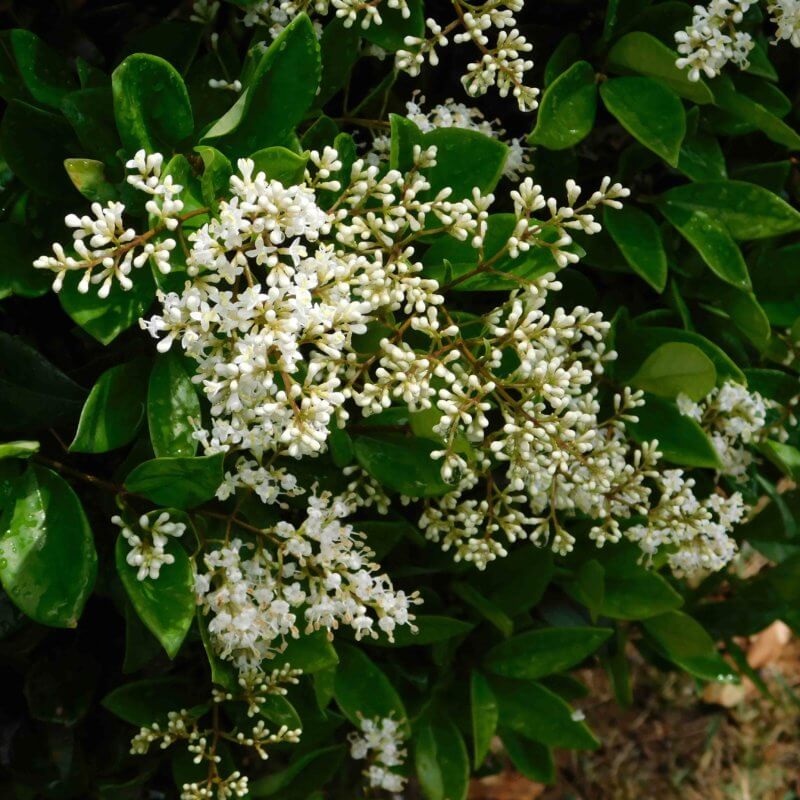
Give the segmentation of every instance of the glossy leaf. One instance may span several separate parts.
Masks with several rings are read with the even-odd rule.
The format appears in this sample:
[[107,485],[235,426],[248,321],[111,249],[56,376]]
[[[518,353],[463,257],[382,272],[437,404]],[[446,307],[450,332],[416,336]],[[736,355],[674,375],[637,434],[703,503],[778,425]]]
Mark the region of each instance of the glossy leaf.
[[84,405],[75,437],[70,447],[72,452],[93,453],[102,453],[121,447],[133,440],[143,417],[147,374],[149,363],[142,359],[113,367],[102,374],[93,387]]
[[537,682],[513,680],[504,678],[491,678],[490,683],[498,703],[500,725],[534,741],[551,746],[575,749],[595,749],[599,743],[584,722],[574,720],[572,709],[558,696]]
[[147,461],[134,468],[125,480],[125,486],[130,492],[143,495],[157,505],[187,509],[193,507],[213,498],[222,480],[223,453],[200,457],[163,457]]
[[612,79],[600,85],[600,94],[607,109],[634,138],[661,157],[670,165],[677,166],[681,145],[686,132],[686,120],[682,102],[672,91],[659,81],[644,77],[626,77]]
[[156,358],[150,375],[147,393],[147,418],[153,450],[157,457],[175,456],[190,457],[196,453],[198,441],[193,437],[194,428],[192,423],[199,423],[201,411],[198,394],[185,368],[180,354],[172,350]]
[[159,677],[145,679],[124,684],[108,693],[102,700],[102,704],[105,709],[126,722],[137,727],[148,726],[156,722],[163,725],[169,712],[192,707],[203,699],[203,694],[193,690],[191,684],[179,677]]
[[157,56],[143,53],[137,53],[126,58],[112,73],[112,89],[116,124],[125,150],[131,154],[141,148],[149,152],[171,153],[180,142],[192,134],[194,126],[191,105],[186,87],[180,74],[169,62]]
[[636,31],[627,34],[619,39],[608,53],[608,63],[611,70],[625,74],[633,73],[661,80],[679,96],[698,104],[705,104],[714,102],[714,95],[703,80],[689,81],[687,70],[678,68],[675,64],[678,55],[650,34],[640,31]]
[[19,75],[22,81],[35,100],[42,104],[58,109],[63,98],[70,91],[77,88],[77,81],[67,61],[31,31],[22,28],[10,31],[8,35]]
[[347,752],[345,745],[335,745],[315,750],[299,757],[284,769],[249,783],[249,795],[254,798],[278,796],[283,800],[306,800],[314,790],[325,784],[337,771]]
[[503,730],[500,735],[505,749],[515,769],[525,777],[538,783],[553,784],[555,777],[555,767],[552,753],[550,748],[538,742],[531,741],[508,730]]
[[694,419],[681,414],[674,402],[654,395],[645,395],[645,407],[635,410],[639,421],[626,423],[626,428],[634,440],[641,443],[658,440],[658,450],[662,452],[665,460],[682,466],[721,469],[719,457],[708,436]]
[[660,396],[673,398],[683,394],[696,401],[703,399],[716,385],[716,370],[713,363],[701,349],[692,344],[683,342],[672,342],[661,345],[648,356],[637,372],[631,379],[631,383],[636,387]]
[[246,88],[231,109],[206,132],[203,142],[214,146],[231,159],[248,155],[260,149],[274,145],[286,145],[298,124],[314,101],[320,76],[320,47],[312,25],[305,13],[294,19],[275,39],[259,60]]
[[352,723],[360,727],[360,718],[380,718],[392,716],[398,721],[406,721],[406,712],[401,698],[383,671],[359,648],[349,645],[338,645],[339,665],[336,672],[334,688],[334,697],[341,710]]
[[11,600],[30,618],[42,624],[57,627],[75,627],[95,582],[97,571],[97,556],[90,526],[79,499],[66,481],[54,472],[39,466],[31,466],[13,482],[9,501],[4,510],[2,537],[0,541],[0,582]]
[[465,745],[459,729],[448,717],[440,713],[430,713],[420,722],[415,731],[413,745],[416,774],[426,800],[466,800],[469,781],[469,762]]
[[116,568],[131,602],[139,617],[145,625],[161,643],[170,658],[176,657],[194,619],[195,609],[194,580],[190,560],[185,550],[176,539],[170,538],[164,550],[174,558],[174,563],[162,565],[158,578],[137,579],[137,568],[125,561],[131,548],[126,539],[120,534],[117,540],[115,552]]
[[712,638],[698,622],[688,615],[679,611],[671,611],[664,614],[649,618],[642,623],[645,630],[669,659],[693,675],[702,679],[732,682],[736,680],[731,667],[719,654]]
[[800,213],[775,194],[755,184],[732,180],[700,182],[678,186],[665,192],[661,197],[664,209],[676,207],[692,212],[703,212],[726,227],[733,238],[739,240],[748,240],[772,237],[800,230]]
[[274,146],[259,150],[251,156],[255,166],[255,172],[263,171],[269,180],[276,180],[286,186],[295,185],[302,181],[307,162],[307,158],[297,154],[282,146]]
[[469,622],[445,616],[418,614],[413,624],[418,628],[416,633],[412,632],[408,626],[399,626],[393,631],[394,643],[389,643],[384,634],[380,633],[379,638],[368,642],[371,646],[392,647],[422,646],[444,641],[460,635],[464,635],[470,632],[474,626]]
[[426,497],[439,496],[450,491],[452,487],[441,479],[439,463],[432,459],[430,454],[434,451],[440,449],[441,445],[426,439],[414,438],[359,436],[354,444],[356,458],[361,467],[383,486],[392,491],[411,497]]
[[39,442],[33,441],[14,441],[0,444],[0,460],[11,458],[27,458],[39,451]]
[[667,258],[659,228],[650,215],[634,206],[626,205],[617,210],[608,208],[604,209],[604,226],[622,253],[631,269],[659,293],[663,291],[666,285],[667,273]]
[[611,629],[599,628],[575,627],[564,628],[553,627],[527,631],[498,644],[485,655],[484,666],[495,674],[517,679],[534,679],[565,670],[578,664],[598,649],[612,634]]
[[726,227],[721,223],[708,211],[687,208],[662,202],[659,207],[662,213],[669,221],[696,250],[703,260],[718,277],[737,288],[750,288],[750,279],[746,262],[738,246]]
[[539,145],[551,150],[559,150],[571,147],[583,140],[591,131],[594,124],[597,101],[597,92],[594,69],[587,61],[577,61],[560,75],[555,80],[544,92],[537,114],[537,123],[529,138],[531,144]]

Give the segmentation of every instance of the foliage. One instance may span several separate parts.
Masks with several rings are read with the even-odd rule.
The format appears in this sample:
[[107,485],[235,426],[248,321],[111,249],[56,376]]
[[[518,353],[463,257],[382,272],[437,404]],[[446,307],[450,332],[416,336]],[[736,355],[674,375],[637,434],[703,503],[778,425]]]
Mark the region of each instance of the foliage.
[[[800,310],[796,45],[789,0],[733,4],[705,21],[735,35],[713,59],[702,54],[703,20],[689,2],[567,0],[557,4],[424,4],[419,0],[301,4],[229,0],[176,8],[85,3],[62,18],[48,3],[12,3],[17,18],[1,36],[0,294],[5,329],[0,335],[0,657],[10,703],[3,731],[9,747],[0,789],[16,798],[270,797],[297,798],[384,796],[414,782],[427,800],[462,800],[471,774],[498,766],[490,744],[497,735],[517,768],[537,781],[557,783],[554,749],[594,749],[599,742],[574,705],[585,688],[568,673],[587,662],[608,670],[620,704],[630,696],[630,648],[657,668],[686,672],[701,682],[739,679],[720,642],[756,632],[777,618],[800,629],[800,500],[781,480],[800,476],[800,442],[794,414],[800,391]],[[770,563],[750,578],[737,565],[754,549]],[[767,49],[767,32],[785,43]]]

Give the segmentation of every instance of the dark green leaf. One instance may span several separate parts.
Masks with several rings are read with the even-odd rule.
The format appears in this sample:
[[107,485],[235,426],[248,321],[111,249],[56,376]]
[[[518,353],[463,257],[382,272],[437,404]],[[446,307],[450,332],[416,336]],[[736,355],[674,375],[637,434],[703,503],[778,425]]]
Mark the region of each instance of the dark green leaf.
[[38,466],[31,466],[13,482],[10,502],[5,508],[0,545],[0,581],[12,601],[29,617],[42,624],[57,627],[75,627],[94,584],[97,572],[97,558],[91,529],[79,500],[69,485],[56,473]]
[[760,451],[786,475],[794,480],[800,480],[800,451],[792,445],[772,440],[766,440],[759,447]]
[[357,26],[346,27],[343,19],[335,17],[324,26],[320,40],[321,66],[320,91],[314,103],[315,106],[320,108],[340,90],[345,87],[350,78],[350,74],[359,56],[360,30]]
[[413,633],[408,625],[398,626],[394,632],[394,643],[389,643],[383,634],[376,640],[369,639],[369,644],[373,646],[402,647],[427,645],[447,640],[470,632],[474,626],[468,622],[444,616],[432,615],[417,615],[414,625],[418,628],[417,633]]
[[414,757],[417,776],[425,797],[429,800],[466,800],[469,781],[469,762],[465,745],[459,730],[449,717],[440,713],[432,713],[427,715],[416,728],[414,738]]
[[604,208],[604,226],[622,253],[630,267],[659,293],[663,291],[666,285],[667,273],[667,258],[659,229],[650,215],[634,206],[626,205],[620,209]]
[[223,479],[222,470],[224,457],[222,453],[203,457],[164,457],[147,461],[134,468],[125,480],[125,486],[131,492],[144,495],[157,505],[190,508],[213,498]]
[[114,164],[117,160],[116,153],[120,146],[120,142],[115,122],[112,91],[109,86],[79,90],[66,95],[61,104],[61,110],[70,123],[86,153],[108,164]]
[[627,77],[612,79],[600,85],[600,94],[607,109],[632,136],[673,166],[677,166],[681,145],[686,132],[686,120],[682,102],[672,91],[659,81],[644,77]]
[[191,105],[186,87],[180,74],[169,62],[157,56],[143,53],[137,53],[126,58],[112,73],[112,89],[116,124],[125,150],[130,153],[142,148],[149,152],[172,153],[178,143],[192,135],[194,127]]
[[643,621],[644,629],[668,658],[683,669],[701,679],[734,682],[736,678],[730,665],[720,656],[712,639],[702,626],[691,617],[681,611],[671,611]]
[[145,384],[149,363],[141,359],[113,367],[102,374],[93,387],[84,405],[75,437],[69,449],[74,452],[101,453],[121,447],[134,439],[144,414]]
[[193,707],[202,696],[193,691],[191,684],[180,677],[160,677],[146,679],[121,685],[106,695],[102,701],[103,707],[124,721],[138,727],[151,725],[156,722],[162,725],[166,722],[168,712]]
[[471,674],[470,695],[473,743],[473,750],[474,766],[476,770],[481,766],[489,752],[491,743],[496,731],[498,719],[498,707],[488,680],[480,672],[473,670]]
[[77,82],[67,62],[30,30],[16,29],[8,33],[20,78],[37,102],[58,109],[65,94],[77,87]]
[[506,677],[522,679],[534,679],[566,670],[578,664],[598,649],[612,634],[611,629],[601,628],[577,627],[560,628],[554,627],[527,631],[498,644],[486,654],[484,662],[487,669],[496,674]]
[[174,558],[174,563],[162,565],[157,579],[147,578],[141,581],[137,577],[137,567],[129,565],[126,559],[131,546],[121,534],[117,540],[115,552],[116,568],[132,604],[143,623],[161,643],[170,658],[175,658],[194,619],[195,609],[194,580],[190,561],[186,552],[177,540],[171,537],[164,549]]
[[311,796],[311,792],[323,785],[336,773],[346,753],[346,746],[336,745],[307,753],[296,759],[285,769],[249,783],[249,795],[254,798],[269,797],[277,795],[283,800],[305,800]]
[[582,140],[591,132],[596,114],[597,94],[594,69],[587,61],[578,61],[561,74],[545,91],[539,106],[536,126],[528,138],[531,143],[553,150],[565,149],[574,146]]
[[381,7],[380,12],[382,20],[381,24],[371,24],[361,29],[361,35],[368,41],[389,52],[393,52],[404,47],[405,37],[410,36],[419,37],[424,36],[424,15],[423,0],[408,0],[407,5],[409,13],[407,19],[397,8]]
[[153,451],[157,457],[174,456],[193,456],[197,449],[197,440],[193,437],[194,425],[200,422],[200,403],[195,387],[186,371],[181,355],[172,350],[156,359],[150,375],[147,393],[147,416]]
[[516,770],[525,777],[538,783],[553,784],[555,777],[555,767],[551,750],[545,745],[527,739],[508,730],[503,730],[501,736],[504,747]]
[[290,640],[284,650],[273,658],[271,662],[273,668],[288,664],[297,669],[302,669],[305,674],[313,674],[336,666],[339,662],[339,657],[331,644],[325,631],[319,631],[309,634],[303,634],[299,638]]
[[7,222],[0,222],[0,298],[13,294],[25,297],[38,297],[48,291],[52,281],[52,273],[46,270],[33,268],[33,262],[43,249],[24,227]]
[[312,25],[305,14],[300,14],[284,29],[261,57],[245,90],[230,110],[205,134],[204,143],[212,144],[230,158],[240,157],[272,145],[286,145],[296,126],[302,119],[315,98],[320,76],[320,48]]
[[415,437],[395,437],[359,436],[354,443],[356,458],[361,467],[381,484],[388,489],[410,497],[424,497],[439,496],[451,491],[452,487],[441,479],[439,463],[431,458],[431,453],[441,449],[441,445],[432,441]]

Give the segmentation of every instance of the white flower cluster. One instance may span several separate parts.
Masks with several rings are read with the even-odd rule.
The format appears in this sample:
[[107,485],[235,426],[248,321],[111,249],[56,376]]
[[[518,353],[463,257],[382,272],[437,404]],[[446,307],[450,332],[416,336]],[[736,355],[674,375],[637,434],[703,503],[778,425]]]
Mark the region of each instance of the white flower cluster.
[[722,473],[739,481],[744,480],[749,466],[753,461],[753,455],[746,447],[765,438],[767,431],[767,411],[778,404],[764,398],[758,392],[750,392],[745,386],[732,382],[726,382],[722,387],[713,389],[699,404],[684,395],[678,395],[677,404],[681,413],[696,420],[709,435],[722,464]]
[[[756,4],[757,0],[710,0],[708,5],[694,5],[694,15],[691,23],[685,30],[676,32],[675,38],[680,56],[675,63],[679,69],[689,68],[688,78],[693,81],[699,80],[703,72],[709,79],[719,75],[726,63],[731,62],[741,69],[747,69],[749,65],[749,55],[755,44],[750,33],[736,29],[750,8]],[[767,9],[776,28],[775,40],[788,40],[796,47],[800,47],[800,0],[767,0]]]
[[420,602],[416,593],[409,595],[394,589],[388,576],[378,573],[379,566],[371,562],[373,555],[350,525],[343,524],[341,520],[350,511],[344,501],[323,495],[309,498],[307,518],[298,528],[285,521],[266,531],[257,546],[246,546],[238,539],[204,556],[206,572],[196,575],[197,602],[210,618],[208,628],[214,646],[220,657],[232,660],[242,672],[257,671],[262,661],[273,656],[284,648],[288,638],[299,636],[299,626],[304,622],[305,633],[325,628],[330,634],[342,624],[350,626],[358,638],[379,636],[374,624],[392,640],[395,627],[407,625],[414,632],[412,606]]
[[249,778],[237,770],[224,777],[218,773],[222,758],[218,751],[220,740],[253,750],[260,759],[268,759],[267,746],[283,742],[298,743],[301,730],[293,730],[284,725],[273,733],[267,729],[263,718],[246,733],[236,729],[229,731],[220,729],[218,715],[214,717],[213,727],[201,726],[199,717],[189,710],[183,710],[169,712],[165,726],[155,723],[144,727],[132,738],[130,752],[134,755],[145,755],[152,744],[159,743],[160,749],[165,749],[178,742],[184,742],[196,765],[206,763],[208,770],[205,780],[183,783],[180,800],[228,800],[235,797],[247,797],[249,788]]
[[186,530],[186,524],[172,521],[169,512],[162,511],[141,515],[136,526],[129,524],[118,515],[112,517],[112,523],[121,528],[121,534],[131,547],[126,557],[127,563],[137,569],[137,580],[142,581],[149,579],[158,579],[162,566],[174,563],[174,556],[166,552],[165,548],[170,537],[180,538]]
[[[518,181],[526,173],[531,171],[530,150],[523,137],[506,138],[506,132],[500,125],[499,120],[488,121],[479,110],[448,98],[443,104],[438,104],[426,111],[423,107],[425,103],[424,95],[406,103],[406,117],[417,125],[423,133],[441,128],[459,128],[473,130],[495,139],[501,140],[508,146],[509,150],[504,166],[503,174],[512,181]],[[374,139],[368,160],[376,164],[389,157],[391,141],[389,136],[383,135]]]
[[[427,18],[426,24],[429,34],[421,37],[407,36],[403,42],[407,48],[397,51],[395,66],[413,76],[418,75],[425,61],[434,66],[439,63],[437,48],[448,46],[451,34],[454,44],[472,42],[480,53],[480,58],[469,64],[461,80],[468,94],[474,97],[483,96],[491,87],[496,86],[501,97],[512,94],[522,111],[532,111],[537,107],[539,90],[526,84],[526,73],[533,68],[533,61],[526,57],[533,47],[518,29],[516,15],[523,10],[525,0],[489,0],[477,5],[455,0],[453,4],[457,18],[443,27],[434,18]],[[489,30],[497,31],[494,46],[490,46]]]
[[162,177],[163,156],[157,153],[148,155],[141,149],[125,166],[133,172],[126,180],[136,189],[150,195],[145,207],[154,223],[154,227],[142,234],[126,226],[123,219],[125,204],[110,200],[104,208],[98,201],[90,205],[93,216],[68,214],[65,219],[66,226],[74,229],[72,247],[77,257],[68,254],[61,243],[52,244],[53,256],[41,256],[33,262],[33,267],[55,271],[54,291],[59,292],[68,272],[83,272],[77,290],[82,293],[87,293],[91,284],[101,284],[97,294],[102,298],[107,297],[115,279],[126,292],[134,286],[130,276],[133,268],[140,268],[151,260],[162,275],[170,272],[170,253],[177,244],[173,238],[154,238],[164,230],[173,231],[178,225],[183,203],[178,197],[183,187],[174,183],[169,175]]
[[370,788],[381,789],[396,794],[403,791],[407,778],[393,770],[404,765],[407,753],[404,747],[405,742],[400,722],[390,717],[378,719],[361,718],[360,732],[353,732],[348,735],[351,757],[356,760],[369,760],[364,775]]
[[736,543],[729,535],[733,527],[743,518],[746,508],[741,495],[737,492],[728,497],[714,493],[701,502],[693,492],[694,480],[683,476],[683,470],[666,470],[655,476],[661,495],[657,505],[647,512],[647,522],[631,526],[625,534],[640,546],[643,552],[651,556],[664,547],[667,551],[669,565],[677,576],[700,574],[721,569],[732,559],[736,551]]

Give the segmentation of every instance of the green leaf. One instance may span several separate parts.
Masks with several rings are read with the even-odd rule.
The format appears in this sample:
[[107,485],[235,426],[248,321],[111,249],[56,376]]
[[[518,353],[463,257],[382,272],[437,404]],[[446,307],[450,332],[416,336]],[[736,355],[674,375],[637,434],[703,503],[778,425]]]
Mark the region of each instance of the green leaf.
[[578,61],[557,77],[544,93],[538,109],[536,126],[528,138],[530,143],[542,146],[551,150],[559,150],[571,147],[583,140],[591,131],[594,124],[597,102],[597,92],[594,69],[587,61]]
[[729,682],[735,682],[736,678],[731,667],[719,654],[713,640],[702,626],[690,616],[680,611],[671,611],[648,619],[642,623],[646,632],[656,643],[661,651],[674,663],[691,674],[702,679]]
[[726,75],[715,81],[714,90],[717,106],[737,118],[755,127],[761,131],[771,140],[791,150],[800,150],[800,135],[792,128],[768,110],[760,103],[748,97],[737,89]]
[[604,226],[622,253],[631,269],[642,278],[659,293],[663,292],[667,278],[667,258],[659,228],[650,215],[634,206],[626,205],[622,208],[617,210],[606,207],[604,211]]
[[65,94],[77,88],[77,82],[67,62],[30,30],[23,29],[14,29],[8,33],[18,72],[24,84],[35,100],[42,104],[58,109]]
[[194,149],[202,157],[204,169],[201,179],[201,185],[203,198],[206,205],[211,206],[223,195],[227,192],[231,175],[233,171],[231,163],[227,157],[214,147],[206,146],[199,146]]
[[153,302],[155,295],[155,285],[150,269],[144,266],[132,275],[133,288],[126,292],[117,282],[112,283],[109,295],[104,299],[99,297],[96,287],[92,287],[84,294],[78,291],[79,275],[69,273],[59,294],[59,300],[65,312],[82,328],[102,344],[109,344],[121,333],[137,323]]
[[439,463],[431,458],[431,453],[441,449],[441,445],[432,441],[415,437],[391,437],[387,435],[382,437],[374,436],[359,436],[354,444],[356,458],[361,467],[383,486],[392,491],[411,497],[427,497],[440,496],[452,490],[451,486],[441,479]]
[[726,227],[709,212],[701,210],[694,210],[665,202],[659,205],[660,211],[667,219],[696,250],[703,260],[718,277],[737,288],[750,288],[750,279],[746,262],[738,246]]
[[[166,552],[174,557],[174,564],[162,564],[158,579],[145,578],[141,581],[137,579],[137,567],[129,565],[126,560],[130,546],[121,533],[117,540],[115,551],[116,568],[133,607],[144,624],[160,642],[171,659],[176,656],[194,619],[195,608],[194,582],[190,559],[179,541],[171,537],[165,547]],[[157,511],[152,514],[162,513]]]
[[701,349],[690,343],[672,342],[660,346],[648,356],[631,380],[634,386],[662,397],[674,398],[679,394],[684,394],[696,401],[703,399],[716,385],[716,371],[713,363]]
[[661,196],[661,208],[679,208],[693,212],[703,212],[726,227],[733,238],[739,240],[749,240],[773,237],[800,230],[800,213],[775,194],[755,184],[731,180],[700,182],[682,185],[669,190]]
[[800,480],[800,450],[789,444],[780,442],[773,440],[766,440],[759,446],[759,450],[787,476],[795,480]]
[[0,331],[0,430],[28,430],[51,426],[60,421],[77,417],[85,394],[84,390],[20,338]]
[[274,668],[288,664],[297,669],[302,669],[305,674],[313,674],[336,666],[339,662],[339,657],[331,644],[325,631],[317,631],[310,634],[303,634],[298,639],[290,639],[285,649],[270,661]]
[[147,417],[153,451],[157,457],[177,456],[190,457],[196,453],[197,441],[193,436],[194,429],[193,422],[199,424],[201,411],[199,398],[192,382],[185,369],[182,356],[172,350],[156,358],[150,375],[147,393]]
[[512,680],[504,678],[492,678],[490,682],[498,703],[500,725],[530,739],[550,746],[577,749],[596,749],[599,743],[584,722],[573,720],[572,710],[561,698],[537,682]]
[[75,437],[70,447],[71,452],[102,453],[121,447],[134,439],[143,416],[145,396],[145,379],[150,362],[141,359],[113,367],[102,374],[93,387],[84,405]]
[[767,347],[771,334],[771,328],[768,316],[751,291],[743,291],[726,285],[718,294],[715,301],[734,323],[739,330],[745,335],[756,348],[763,351]]
[[698,104],[705,104],[714,102],[714,96],[703,80],[690,81],[686,70],[679,69],[675,64],[678,57],[676,53],[650,34],[638,31],[625,35],[616,42],[608,53],[608,66],[611,71],[627,74],[634,73],[663,81],[673,91],[679,96]]
[[52,198],[74,195],[74,189],[63,168],[64,159],[71,155],[72,130],[63,117],[13,99],[7,106],[0,125],[0,149],[9,168],[25,185],[38,194]]
[[24,227],[7,222],[0,222],[0,298],[13,294],[25,297],[38,297],[47,292],[52,282],[52,274],[47,270],[33,268],[33,262],[42,250],[41,246]]
[[179,677],[157,677],[136,681],[121,685],[107,694],[101,703],[104,708],[129,724],[140,727],[152,725],[155,721],[162,725],[167,721],[168,712],[193,707],[202,697],[193,688],[191,683]]
[[320,90],[314,104],[319,109],[339,91],[346,86],[353,68],[359,56],[360,30],[357,26],[346,27],[343,19],[335,17],[324,26],[320,40],[321,62]]
[[213,498],[223,479],[222,471],[224,455],[221,453],[200,457],[164,457],[146,461],[133,469],[125,480],[125,486],[130,492],[143,495],[158,505],[185,509],[193,507]]
[[312,25],[305,13],[294,19],[275,39],[258,63],[245,90],[233,106],[205,135],[203,141],[213,145],[230,158],[240,157],[272,145],[285,145],[315,98],[320,76],[320,47]]
[[608,554],[602,561],[606,577],[604,598],[601,613],[605,616],[615,619],[630,620],[642,620],[668,612],[678,608],[683,604],[683,599],[661,575],[638,564],[640,552],[635,546],[631,545]]
[[126,58],[112,73],[112,87],[115,119],[124,149],[131,154],[141,148],[149,152],[172,153],[179,143],[191,136],[194,126],[191,105],[186,87],[180,74],[169,62],[157,56],[143,53],[137,53]]
[[645,407],[635,410],[639,421],[626,423],[626,428],[635,441],[639,443],[658,441],[658,449],[667,461],[683,466],[721,469],[719,457],[708,436],[694,419],[683,415],[672,401],[653,395],[645,395]]
[[75,188],[87,199],[93,202],[97,201],[103,203],[118,199],[118,193],[116,189],[107,179],[105,173],[105,167],[104,162],[90,159],[75,158],[65,160],[64,167],[70,180]]
[[345,745],[336,745],[308,752],[296,759],[285,769],[249,783],[249,795],[254,798],[269,797],[277,795],[283,800],[306,800],[314,790],[325,784],[337,771],[347,751]]
[[198,609],[197,620],[199,631],[210,669],[212,683],[222,687],[231,692],[236,692],[240,688],[238,682],[238,671],[232,662],[224,660],[217,654],[209,631],[207,622],[203,614]]
[[67,95],[61,102],[61,111],[70,123],[86,153],[110,165],[119,162],[116,153],[120,146],[120,141],[115,122],[113,99],[111,88],[107,86],[78,90]]
[[431,713],[426,715],[416,728],[413,743],[414,759],[417,776],[424,795],[427,800],[466,800],[469,783],[469,762],[465,745],[459,730],[449,717],[440,713]]
[[355,726],[360,727],[360,718],[374,719],[393,716],[396,721],[406,724],[407,715],[401,698],[383,671],[359,648],[349,645],[339,645],[337,649],[339,660],[334,687],[334,698],[345,715]]
[[553,51],[545,66],[544,79],[545,86],[550,86],[555,79],[569,68],[571,65],[580,60],[582,46],[580,37],[577,33],[573,32],[566,35],[559,43]]
[[410,0],[407,3],[408,17],[404,17],[400,10],[386,6],[379,9],[382,20],[381,24],[371,24],[362,28],[360,32],[364,39],[389,52],[394,52],[404,47],[406,36],[421,37],[425,34],[423,0]]
[[30,466],[23,474],[14,480],[4,512],[0,548],[0,581],[11,600],[30,618],[42,624],[57,627],[75,627],[95,582],[97,571],[97,557],[91,529],[79,500],[69,485],[56,473],[38,466]]
[[390,644],[382,633],[378,639],[369,639],[369,646],[392,647],[423,646],[447,640],[470,632],[474,626],[468,622],[444,616],[434,615],[417,615],[414,624],[418,629],[417,633],[413,633],[409,626],[403,625],[397,627],[393,633],[395,642]]
[[284,147],[278,146],[272,146],[258,151],[251,156],[255,165],[255,172],[263,171],[268,179],[274,179],[286,186],[295,185],[302,181],[308,158],[297,154]]
[[40,444],[36,441],[16,441],[0,444],[0,460],[11,458],[27,458],[39,451]]
[[725,158],[717,138],[698,129],[686,136],[682,144],[677,168],[693,181],[704,181],[722,179],[727,179],[727,168]]
[[645,77],[626,77],[611,79],[600,85],[600,94],[607,109],[634,138],[661,157],[672,166],[677,166],[681,144],[686,132],[686,120],[683,106],[679,98],[668,88],[658,81]]
[[578,664],[595,651],[610,637],[613,631],[605,628],[575,627],[561,628],[553,627],[527,631],[498,644],[487,653],[484,660],[485,667],[493,673],[506,677],[522,679],[534,679],[566,670]]
[[492,624],[505,637],[512,636],[514,625],[510,617],[501,609],[467,582],[458,581],[452,584],[452,592],[478,612],[481,616]]
[[520,736],[508,730],[502,730],[501,737],[504,747],[515,769],[525,777],[538,783],[551,784],[555,781],[555,767],[551,750],[547,746]]
[[498,707],[488,680],[480,672],[473,670],[471,674],[470,695],[473,743],[473,752],[474,766],[476,770],[482,765],[489,752],[491,743],[496,731],[498,719]]

